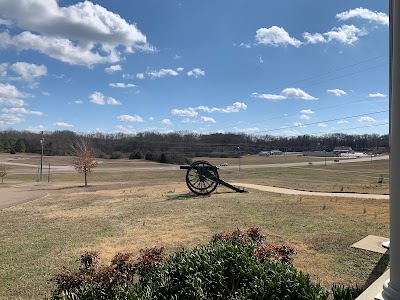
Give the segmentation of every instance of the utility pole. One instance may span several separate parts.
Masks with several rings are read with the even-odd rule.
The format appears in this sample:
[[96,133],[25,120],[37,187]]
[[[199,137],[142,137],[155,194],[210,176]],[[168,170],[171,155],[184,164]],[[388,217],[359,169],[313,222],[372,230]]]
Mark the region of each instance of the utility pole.
[[239,165],[239,171],[241,171],[241,159],[240,146],[238,146],[237,149],[238,149],[238,153]]
[[40,170],[40,181],[42,181],[43,173],[43,156],[44,142],[43,131],[41,131],[41,141],[40,139],[41,147],[41,153]]

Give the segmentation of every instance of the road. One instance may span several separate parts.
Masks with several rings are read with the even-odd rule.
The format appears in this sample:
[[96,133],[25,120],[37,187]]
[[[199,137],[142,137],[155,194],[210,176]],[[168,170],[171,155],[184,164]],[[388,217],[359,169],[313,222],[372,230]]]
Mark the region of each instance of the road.
[[[267,164],[245,164],[240,166],[241,169],[268,168],[300,167],[309,166],[311,162],[314,165],[325,165],[365,162],[380,160],[388,160],[390,156],[387,155],[383,156],[362,158],[339,158],[339,162],[318,160],[319,161],[312,161],[313,157],[310,157],[310,162],[287,163]],[[101,165],[96,166],[96,172],[123,172],[146,171],[168,171],[179,170],[179,166],[177,165],[160,164],[160,166],[154,167],[134,167],[130,166],[116,167],[104,167]],[[0,165],[5,165],[21,167],[22,168],[10,169],[9,174],[38,174],[38,166],[36,165],[4,161],[0,161]],[[65,173],[76,172],[72,166],[51,166],[51,173]],[[231,166],[218,167],[221,169],[238,169],[240,165],[229,165]],[[47,169],[44,165],[43,172],[46,175]]]

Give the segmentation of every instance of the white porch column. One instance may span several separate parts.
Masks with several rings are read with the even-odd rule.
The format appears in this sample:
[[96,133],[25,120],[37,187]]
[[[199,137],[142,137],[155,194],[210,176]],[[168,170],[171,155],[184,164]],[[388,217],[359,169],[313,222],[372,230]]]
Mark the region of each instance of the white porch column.
[[390,143],[390,183],[389,187],[390,193],[390,279],[384,285],[382,295],[384,299],[391,300],[400,300],[400,181],[400,90],[400,2],[397,0],[390,0],[390,67],[389,90],[389,103],[390,119],[389,123]]

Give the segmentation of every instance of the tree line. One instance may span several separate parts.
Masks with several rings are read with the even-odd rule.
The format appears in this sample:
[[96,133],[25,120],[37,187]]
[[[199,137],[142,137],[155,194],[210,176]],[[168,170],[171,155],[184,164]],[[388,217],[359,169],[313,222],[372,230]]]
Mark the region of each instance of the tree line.
[[291,136],[293,137],[266,135],[255,135],[240,133],[220,133],[200,134],[189,132],[160,133],[156,132],[143,132],[135,134],[127,134],[119,133],[111,134],[101,133],[79,134],[68,130],[40,133],[26,131],[4,130],[0,132],[0,151],[12,153],[24,152],[31,153],[41,153],[41,140],[43,139],[44,155],[59,156],[73,155],[72,145],[83,138],[88,141],[97,157],[104,158],[144,158],[157,161],[183,163],[191,158],[204,156],[213,157],[234,157],[245,154],[256,154],[262,151],[277,150],[293,152],[320,150],[332,151],[335,146],[351,146],[355,151],[366,152],[381,148],[389,149],[389,135],[369,134],[354,134],[334,133],[321,136],[307,135]]

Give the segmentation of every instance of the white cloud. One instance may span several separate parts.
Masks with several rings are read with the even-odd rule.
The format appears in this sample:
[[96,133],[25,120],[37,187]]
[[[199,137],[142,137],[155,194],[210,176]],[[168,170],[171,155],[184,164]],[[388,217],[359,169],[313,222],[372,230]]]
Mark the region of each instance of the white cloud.
[[280,95],[272,94],[264,94],[252,93],[252,97],[261,99],[272,100],[280,100],[292,98],[296,98],[306,100],[317,100],[318,98],[312,96],[302,90],[298,88],[287,88],[283,90],[282,91]]
[[198,78],[202,76],[205,76],[205,71],[204,71],[199,68],[195,68],[186,73],[189,77],[193,77]]
[[22,92],[17,89],[18,88],[13,85],[9,84],[1,84],[0,82],[0,97],[9,98],[27,98],[31,95]]
[[300,112],[303,114],[314,114],[315,112],[310,109],[305,109],[307,110],[301,110]]
[[161,122],[162,124],[167,125],[171,125],[171,123],[170,119],[163,119]]
[[308,115],[304,114],[300,116],[300,119],[306,120],[310,120],[308,119],[312,118]]
[[299,98],[305,100],[316,100],[319,98],[316,98],[310,95],[302,90],[298,88],[285,88],[281,93],[284,97],[289,98]]
[[176,76],[180,74],[176,71],[172,69],[162,69],[158,71],[148,71],[147,74],[149,76],[152,78],[159,78],[167,76]]
[[266,94],[252,93],[252,97],[260,99],[270,100],[274,100],[274,101],[286,99],[287,98],[281,95],[270,94]]
[[273,26],[270,28],[261,28],[256,31],[256,41],[258,44],[276,46],[274,47],[291,45],[299,48],[301,46],[302,42],[294,38],[290,37],[289,33],[284,29],[281,27]]
[[300,135],[300,132],[297,130],[285,130],[284,132],[283,130],[283,135],[286,136],[296,136]]
[[305,127],[305,125],[303,123],[299,122],[294,122],[293,125],[297,127]]
[[250,134],[252,133],[256,133],[260,131],[260,128],[256,127],[250,128],[240,128],[234,127],[234,128],[236,131]]
[[144,79],[145,78],[144,73],[139,73],[135,76],[139,79]]
[[318,127],[322,127],[323,128],[328,127],[328,125],[324,123],[318,123],[317,125]]
[[122,103],[121,102],[117,100],[112,97],[107,97],[107,104],[110,105],[122,105]]
[[20,91],[14,85],[8,84],[1,84],[0,82],[0,106],[5,105],[16,107],[21,107],[27,104],[22,100],[18,98],[27,98],[31,96],[30,94],[27,94]]
[[26,131],[35,132],[33,133],[38,133],[47,129],[48,128],[42,125],[39,125],[34,127],[32,126],[31,126],[27,128],[25,128]]
[[143,122],[143,120],[140,116],[136,115],[133,116],[129,115],[121,115],[117,117],[117,120],[123,122],[132,122],[139,123]]
[[101,105],[105,105],[106,104],[106,100],[104,95],[102,93],[98,92],[94,92],[91,96],[90,94],[90,102],[91,102],[95,104]]
[[73,102],[76,104],[80,104],[78,105],[83,104],[83,101],[81,100],[77,100]]
[[195,117],[199,114],[198,113],[194,108],[188,108],[186,109],[181,110],[177,109],[173,109],[171,112],[172,115],[181,116]]
[[340,20],[347,20],[353,18],[358,18],[367,20],[371,22],[375,22],[380,24],[383,25],[389,25],[389,16],[386,14],[382,12],[372,11],[371,10],[360,7],[359,8],[351,9],[345,12],[340,13],[335,16]]
[[0,77],[6,77],[7,75],[8,63],[0,63]]
[[359,38],[359,37],[363,36],[367,34],[367,31],[364,29],[360,29],[353,25],[343,25],[340,27],[335,27],[330,31],[323,34],[327,37],[327,42],[336,41],[344,44],[353,45]]
[[102,105],[108,104],[111,105],[121,105],[121,102],[111,97],[107,97],[102,94],[103,93],[98,92],[94,92],[89,98],[90,98],[90,102],[95,104]]
[[109,86],[117,88],[130,88],[137,87],[134,84],[128,83],[110,83]]
[[368,116],[364,116],[362,118],[361,116],[358,120],[359,122],[368,123],[372,123],[377,121],[373,118]]
[[74,125],[68,123],[62,122],[56,122],[52,124],[55,126],[62,127],[70,128],[75,126],[72,126]]
[[127,126],[117,125],[116,127],[116,131],[119,132],[120,132],[127,134],[131,134],[136,132],[133,130],[133,126]]
[[205,122],[216,123],[215,119],[214,119],[210,117],[202,116],[201,119]]
[[19,75],[19,77],[13,78],[10,79],[14,80],[18,80],[27,82],[31,82],[43,76],[47,75],[47,69],[45,65],[39,65],[23,62],[17,62],[10,66],[10,70]]
[[109,67],[105,68],[104,72],[105,70],[105,72],[110,74],[118,71],[122,71],[122,67],[118,64],[117,65],[113,65]]
[[335,94],[337,96],[345,95],[348,94],[344,91],[340,89],[328,89],[327,92]]
[[341,120],[336,123],[338,124],[345,124],[349,123],[349,122],[345,120]]
[[387,95],[380,93],[376,93],[372,94],[369,94],[368,97],[373,98],[380,98],[387,97]]
[[13,114],[1,114],[0,117],[0,126],[5,126],[17,124],[24,122],[26,120],[21,117],[17,115]]
[[177,70],[179,72],[183,71],[185,69],[181,67],[178,67]]
[[318,33],[310,34],[312,33],[306,32],[304,34],[303,32],[303,37],[306,41],[307,44],[315,44],[321,42],[326,42],[325,38],[322,34]]
[[121,59],[119,50],[124,50],[127,54],[135,49],[143,51],[154,51],[154,48],[147,44],[146,37],[138,29],[135,24],[129,24],[118,15],[97,4],[87,1],[60,8],[58,0],[20,0],[18,1],[0,1],[0,15],[8,21],[13,21],[21,30],[27,30],[16,36],[10,37],[7,33],[0,38],[2,46],[14,46],[21,50],[36,50],[52,57],[71,64],[91,65],[96,63],[115,62]]
[[229,106],[225,108],[211,108],[207,106],[199,106],[194,109],[199,110],[201,110],[210,113],[218,112],[221,113],[229,113],[238,112],[241,110],[245,110],[247,109],[247,105],[244,103],[240,102],[236,102],[231,106]]
[[22,107],[15,107],[11,108],[8,109],[3,107],[2,112],[10,114],[24,115],[22,114],[33,115],[42,116],[43,114],[42,112],[38,111],[31,111],[26,109]]
[[21,51],[22,50],[34,50],[66,63],[74,65],[81,65],[90,66],[101,63],[115,63],[121,59],[115,51],[108,54],[108,56],[102,56],[97,52],[92,52],[92,49],[87,49],[84,45],[80,44],[76,45],[71,41],[67,39],[58,38],[54,37],[42,36],[26,31],[14,36],[10,36],[8,32],[4,32],[0,33],[0,48],[14,47]]
[[[243,43],[243,42],[239,44],[239,47],[247,48],[247,49],[251,48],[251,44],[249,43]],[[235,43],[234,46],[237,46]]]
[[50,93],[48,92],[44,92],[44,91],[41,93],[45,96],[50,96]]

